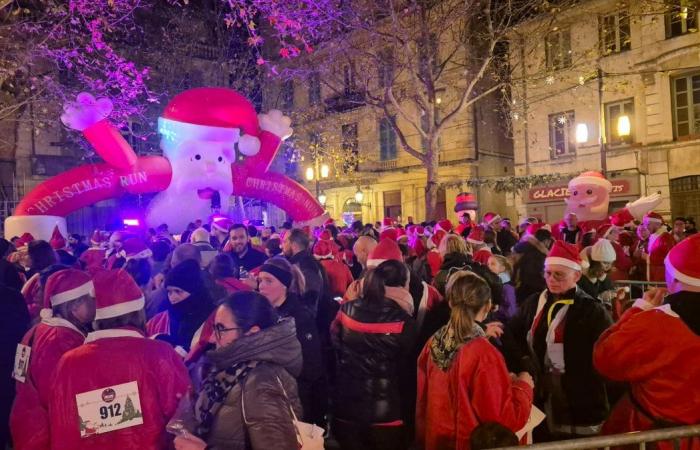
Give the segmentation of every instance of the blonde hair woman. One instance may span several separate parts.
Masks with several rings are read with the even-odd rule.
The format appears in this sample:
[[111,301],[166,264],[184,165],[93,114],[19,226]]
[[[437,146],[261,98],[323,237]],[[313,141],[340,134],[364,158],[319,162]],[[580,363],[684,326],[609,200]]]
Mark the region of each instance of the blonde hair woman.
[[446,234],[440,242],[438,247],[438,251],[443,258],[444,258],[446,254],[452,253],[456,253],[469,254],[468,249],[465,240],[461,236],[454,234]]
[[437,332],[426,344],[418,360],[418,382],[416,424],[417,445],[426,450],[450,449],[469,450],[469,439],[473,430],[482,423],[497,422],[513,431],[519,430],[527,422],[532,403],[534,383],[530,375],[524,372],[518,375],[508,373],[504,360],[496,348],[489,343],[484,332],[477,322],[483,320],[491,309],[491,291],[485,280],[472,272],[461,271],[450,276],[447,286],[447,297],[451,310],[449,322]]

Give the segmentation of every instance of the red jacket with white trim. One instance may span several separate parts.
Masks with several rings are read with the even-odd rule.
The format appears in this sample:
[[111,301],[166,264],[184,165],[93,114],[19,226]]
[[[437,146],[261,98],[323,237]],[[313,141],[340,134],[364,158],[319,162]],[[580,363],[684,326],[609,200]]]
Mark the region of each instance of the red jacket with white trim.
[[336,260],[330,259],[324,259],[319,261],[325,270],[328,277],[331,294],[335,297],[342,297],[354,279],[347,265]]
[[[190,380],[182,359],[167,343],[145,338],[142,332],[129,328],[120,328],[97,331],[89,334],[84,345],[65,354],[59,363],[54,376],[53,393],[49,403],[49,415],[51,419],[51,449],[56,450],[79,450],[83,449],[118,450],[159,450],[167,448],[166,424],[176,411],[180,399],[190,387]],[[143,424],[82,438],[76,395],[99,389],[108,388],[133,381],[137,382]]]
[[[603,434],[613,434],[652,429],[654,425],[651,418],[680,425],[700,423],[700,384],[700,319],[700,293],[680,292],[666,297],[667,304],[656,308],[640,300],[622,316],[620,320],[601,335],[595,347],[593,361],[598,373],[612,380],[629,383],[631,395],[639,406],[637,406],[627,397],[618,403],[603,427]],[[696,440],[693,449],[700,449],[700,441]],[[695,322],[695,331],[688,325]],[[684,311],[690,312],[684,317]]]
[[10,416],[10,426],[15,450],[44,450],[50,448],[48,404],[53,391],[52,378],[59,361],[64,354],[80,346],[84,341],[85,337],[78,329],[65,319],[57,318],[45,319],[45,320],[29,330],[22,340],[22,344],[31,347],[28,371],[24,382],[16,382],[16,396]]

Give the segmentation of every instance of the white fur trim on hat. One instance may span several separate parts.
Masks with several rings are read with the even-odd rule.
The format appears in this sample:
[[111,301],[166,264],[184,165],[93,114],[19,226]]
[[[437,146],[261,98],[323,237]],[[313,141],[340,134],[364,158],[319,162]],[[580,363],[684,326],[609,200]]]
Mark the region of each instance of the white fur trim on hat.
[[645,216],[643,220],[645,220],[648,222],[663,224],[663,220],[658,218],[647,216]]
[[584,175],[586,176],[578,176],[569,181],[571,182],[567,185],[571,188],[583,184],[590,184],[598,186],[605,187],[609,193],[612,189],[612,184],[610,181],[603,177]]
[[675,279],[683,283],[693,286],[700,287],[700,279],[689,276],[681,272],[671,264],[668,254],[664,261],[666,271],[670,275]]
[[325,255],[318,255],[314,254],[314,258],[318,260],[328,259],[333,258],[333,254],[332,252]]
[[75,300],[85,295],[90,295],[94,296],[94,285],[92,281],[89,281],[84,284],[75,288],[55,294],[55,295],[50,296],[50,301],[52,306],[56,306],[70,301]]
[[368,268],[369,267],[376,267],[380,265],[382,263],[388,260],[389,259],[368,259],[366,264]]
[[576,270],[581,271],[582,269],[581,265],[576,262],[566,258],[558,257],[546,257],[545,262],[545,266],[552,265],[561,265]]
[[140,252],[131,256],[127,256],[124,252],[122,252],[126,261],[128,261],[134,259],[145,259],[150,257],[154,255],[153,254],[152,252],[148,247]]
[[501,221],[502,219],[502,218],[499,214],[495,214],[488,222],[487,220],[487,224],[490,225],[497,221]]
[[193,124],[160,117],[158,120],[158,130],[164,140],[173,142],[187,138],[191,140],[205,140],[214,141],[235,142],[239,141],[240,135],[240,129]]
[[145,300],[143,296],[139,297],[141,298],[96,309],[95,320],[107,319],[123,315],[143,309],[145,305]]
[[475,240],[468,237],[467,237],[466,241],[472,244],[479,245],[486,243],[483,241]]

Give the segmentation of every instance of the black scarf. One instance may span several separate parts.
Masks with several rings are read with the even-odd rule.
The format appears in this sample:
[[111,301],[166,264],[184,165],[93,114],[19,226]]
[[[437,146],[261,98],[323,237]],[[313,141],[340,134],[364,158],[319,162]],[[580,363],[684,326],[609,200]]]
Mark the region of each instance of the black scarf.
[[198,424],[195,431],[196,435],[203,439],[207,437],[219,410],[226,400],[231,390],[238,384],[245,379],[252,369],[256,367],[259,363],[258,361],[242,361],[232,366],[220,371],[212,371],[203,382],[200,394],[195,407],[195,414]]

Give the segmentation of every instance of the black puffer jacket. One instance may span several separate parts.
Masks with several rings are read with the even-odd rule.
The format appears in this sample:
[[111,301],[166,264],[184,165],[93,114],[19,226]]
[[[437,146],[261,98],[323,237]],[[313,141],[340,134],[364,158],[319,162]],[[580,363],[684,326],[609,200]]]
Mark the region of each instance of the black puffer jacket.
[[401,402],[410,397],[405,390],[410,388],[401,382],[405,370],[415,370],[415,364],[411,365],[411,354],[416,332],[415,323],[411,316],[393,301],[385,298],[380,302],[367,302],[361,298],[343,304],[340,311],[338,333],[335,341],[339,356],[334,406],[336,418],[365,425],[393,422],[404,418],[402,413],[405,408]]

